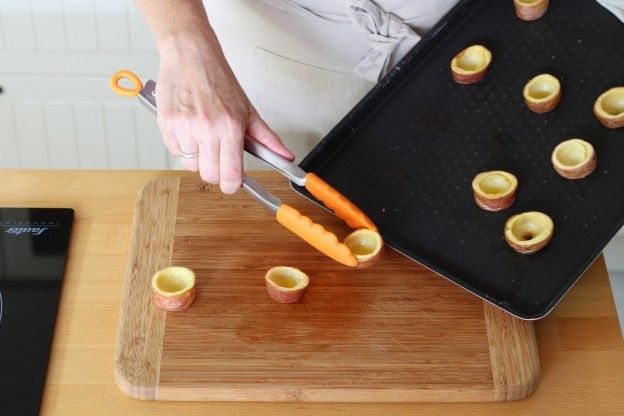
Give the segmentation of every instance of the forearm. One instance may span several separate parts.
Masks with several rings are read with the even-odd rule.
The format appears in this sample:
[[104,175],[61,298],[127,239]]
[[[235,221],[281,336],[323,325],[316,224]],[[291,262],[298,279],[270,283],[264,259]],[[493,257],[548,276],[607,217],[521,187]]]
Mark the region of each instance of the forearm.
[[183,156],[182,162],[186,169],[200,172],[202,178],[209,183],[220,183],[223,192],[232,193],[240,188],[243,174],[243,144],[245,133],[281,155],[291,160],[295,157],[284,147],[279,138],[260,117],[241,88],[226,60],[218,40],[210,25],[203,4],[200,0],[135,0],[137,6],[145,18],[153,34],[160,53],[157,93],[158,121],[165,145],[173,155]]
[[135,0],[135,4],[146,20],[161,53],[168,49],[191,45],[195,43],[188,40],[199,40],[216,55],[222,55],[220,45],[214,32],[210,25],[205,9],[201,0]]

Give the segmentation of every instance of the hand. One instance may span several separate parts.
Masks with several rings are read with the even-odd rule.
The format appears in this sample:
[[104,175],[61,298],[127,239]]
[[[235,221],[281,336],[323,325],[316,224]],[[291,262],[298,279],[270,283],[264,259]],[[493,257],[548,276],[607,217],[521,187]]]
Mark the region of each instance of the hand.
[[190,159],[182,158],[182,163],[186,169],[199,172],[204,181],[214,184],[219,183],[223,193],[234,193],[241,185],[243,173],[243,143],[245,134],[292,161],[295,156],[284,146],[279,138],[260,117],[241,88],[225,58],[215,35],[211,33],[177,33],[159,45],[160,53],[160,67],[157,86],[158,123],[166,146],[173,155],[177,156],[182,152],[189,154],[198,154],[197,158]]

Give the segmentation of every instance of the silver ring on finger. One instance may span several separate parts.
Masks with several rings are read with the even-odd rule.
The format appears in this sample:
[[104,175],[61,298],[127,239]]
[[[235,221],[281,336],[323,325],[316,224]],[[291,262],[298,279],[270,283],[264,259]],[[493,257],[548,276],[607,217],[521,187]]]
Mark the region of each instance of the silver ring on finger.
[[198,157],[198,152],[189,153],[180,150],[178,153],[178,156],[185,159],[194,159]]

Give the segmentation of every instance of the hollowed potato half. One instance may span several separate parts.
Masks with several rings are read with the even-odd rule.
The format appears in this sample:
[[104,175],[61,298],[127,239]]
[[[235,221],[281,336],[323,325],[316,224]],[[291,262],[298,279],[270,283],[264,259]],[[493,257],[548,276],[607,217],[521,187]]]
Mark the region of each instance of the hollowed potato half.
[[307,275],[297,268],[282,266],[270,268],[265,275],[265,281],[267,290],[272,299],[280,303],[293,303],[298,301],[303,295],[309,283],[309,279]]
[[517,16],[522,20],[531,21],[536,20],[540,18],[547,12],[549,4],[549,0],[514,0],[515,7]]
[[474,83],[482,79],[485,75],[492,61],[492,54],[488,49],[481,45],[472,45],[459,53],[451,60],[451,69],[454,80],[459,83],[466,84]]
[[473,180],[472,185],[475,201],[479,207],[491,211],[499,211],[507,208],[514,203],[518,183],[517,178],[512,174],[508,172],[498,170],[494,171],[483,172],[477,175]]
[[542,249],[551,240],[554,229],[554,225],[552,219],[547,215],[543,213],[535,211],[531,211],[512,216],[506,223],[504,233],[505,238],[509,245],[516,251],[523,254],[532,254]]
[[612,129],[624,127],[624,87],[617,87],[609,90],[602,94],[596,101],[594,107],[594,112],[596,116],[603,125]]
[[378,232],[368,229],[360,229],[353,232],[346,237],[343,242],[349,249],[358,261],[358,267],[361,268],[369,267],[373,266],[379,262],[383,254],[384,244],[382,237]]
[[586,141],[579,139],[570,139],[559,144],[554,150],[551,157],[552,164],[556,171],[562,176],[568,179],[581,179],[592,173],[595,169],[597,165],[597,159],[595,151],[592,145]]
[[169,311],[181,311],[189,307],[195,299],[196,291],[195,283],[196,277],[193,271],[185,267],[168,267],[158,271],[153,275],[151,285],[155,303],[162,309]]
[[551,74],[540,74],[529,81],[524,87],[523,94],[525,101],[530,110],[540,114],[548,112],[554,109],[559,104],[561,96],[561,86],[559,80]]

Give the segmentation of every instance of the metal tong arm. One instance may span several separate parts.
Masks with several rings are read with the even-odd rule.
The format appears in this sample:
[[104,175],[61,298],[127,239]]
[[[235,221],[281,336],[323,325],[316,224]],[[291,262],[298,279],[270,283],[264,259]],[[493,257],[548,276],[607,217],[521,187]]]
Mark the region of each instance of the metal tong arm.
[[271,211],[276,214],[282,204],[281,200],[274,195],[268,192],[257,183],[257,182],[247,175],[244,175],[242,183],[242,188]]

